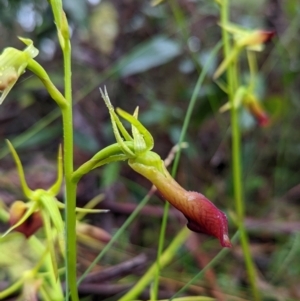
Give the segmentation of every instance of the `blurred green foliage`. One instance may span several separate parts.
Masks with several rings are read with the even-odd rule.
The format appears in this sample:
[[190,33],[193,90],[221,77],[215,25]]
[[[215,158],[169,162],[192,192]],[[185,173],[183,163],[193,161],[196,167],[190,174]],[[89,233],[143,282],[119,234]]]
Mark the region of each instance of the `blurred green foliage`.
[[[93,5],[91,1],[67,0],[64,5],[72,28],[73,57],[73,78],[75,137],[75,161],[78,165],[97,150],[113,141],[108,114],[97,89],[105,84],[115,105],[132,113],[136,106],[140,106],[140,119],[150,129],[155,139],[155,149],[163,158],[178,140],[187,107],[199,74],[211,50],[219,41],[218,11],[214,1],[201,0],[195,1],[182,0],[177,2],[180,14],[176,16],[176,9],[167,1],[158,7],[151,7],[149,1],[109,1],[111,8],[101,7],[107,0]],[[300,294],[296,289],[300,278],[299,246],[300,190],[300,133],[299,73],[300,65],[299,31],[300,27],[300,4],[298,0],[235,1],[231,4],[231,17],[234,22],[253,28],[268,28],[276,31],[276,37],[258,57],[259,75],[257,79],[263,104],[271,117],[272,123],[268,128],[259,128],[248,113],[241,111],[240,124],[243,131],[243,177],[248,216],[250,221],[254,221],[256,228],[248,227],[253,247],[253,254],[261,273],[262,281],[267,285],[271,300],[299,300]],[[214,62],[200,92],[187,135],[189,146],[184,152],[177,179],[189,189],[207,192],[216,204],[229,213],[233,208],[233,204],[230,154],[229,113],[219,114],[218,108],[227,101],[224,93],[213,81],[211,77],[221,57],[221,52],[218,61]],[[29,161],[33,150],[45,154],[55,161],[56,152],[61,136],[59,115],[54,104],[44,91],[40,82],[26,73],[1,107],[0,114],[0,149],[3,166],[9,166],[9,159],[3,158],[6,154],[5,138],[18,141],[24,155]],[[58,87],[62,90],[62,58],[58,48],[55,27],[47,1],[0,1],[0,47],[14,46],[23,47],[17,40],[17,35],[32,38],[40,49],[39,60],[45,67]],[[113,198],[122,202],[126,199],[136,204],[139,194],[133,185],[127,185],[135,191],[131,197],[118,178],[119,169],[124,178],[148,187],[149,185],[122,165],[114,165],[98,170],[87,181],[86,187],[80,188],[78,202],[86,202],[92,193],[102,187],[119,187],[111,192]],[[244,279],[238,263],[240,259],[237,249],[221,267],[217,279],[220,288],[225,291],[247,297],[243,284]],[[159,226],[158,217],[152,225],[147,218],[133,224],[134,235],[128,232],[120,243],[124,248],[133,236],[135,244],[141,243],[143,248],[156,246]],[[184,276],[189,277],[196,270],[193,257],[187,254],[183,261],[188,267]],[[112,10],[114,24],[91,22]],[[97,31],[101,37],[101,43],[111,43],[109,53],[97,44]],[[248,78],[244,60],[240,67],[243,79]],[[169,233],[175,233],[177,225],[173,222],[169,227]],[[116,216],[117,221],[108,220],[116,228],[121,224]],[[272,227],[260,226],[262,221],[269,221]],[[278,222],[286,224],[284,229],[275,226]],[[164,272],[167,276],[172,270],[172,265]],[[6,185],[0,183],[2,190]],[[235,229],[232,223],[231,232]]]

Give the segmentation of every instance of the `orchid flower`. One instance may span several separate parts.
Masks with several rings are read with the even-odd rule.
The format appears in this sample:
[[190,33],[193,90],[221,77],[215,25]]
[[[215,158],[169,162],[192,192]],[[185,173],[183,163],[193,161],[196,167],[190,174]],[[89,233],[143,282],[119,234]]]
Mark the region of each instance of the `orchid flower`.
[[246,108],[246,109],[253,117],[257,122],[259,126],[264,127],[269,125],[270,123],[270,119],[268,115],[261,104],[261,103],[257,98],[253,92],[249,91],[250,89],[247,87],[241,86],[236,92],[236,93],[233,100],[233,107],[232,106],[229,102],[226,103],[218,110],[222,113],[228,110],[232,109],[232,108],[236,110],[243,106]]
[[244,49],[251,51],[258,51],[258,52],[262,51],[264,47],[264,43],[268,42],[274,35],[274,31],[260,30],[251,30],[243,28],[234,24],[229,23],[225,25],[221,25],[225,30],[232,34],[234,42],[230,55],[225,59],[221,63],[215,72],[212,78],[216,79],[220,77],[224,72],[230,64],[236,60],[240,52]]
[[10,47],[5,49],[0,56],[0,92],[2,93],[0,99],[0,103],[1,105],[7,95],[15,84],[20,76],[24,73],[29,61],[33,58],[37,56],[39,51],[33,46],[33,42],[29,39],[20,38],[20,40],[26,44],[27,46],[23,51],[15,49]]
[[[59,210],[65,208],[65,205],[57,200],[56,196],[59,192],[63,181],[62,154],[61,146],[59,149],[58,156],[57,181],[47,190],[41,189],[31,190],[27,185],[22,165],[19,156],[11,143],[7,141],[10,150],[16,163],[23,192],[28,201],[26,203],[22,201],[15,201],[10,208],[10,217],[9,219],[11,227],[1,236],[3,237],[14,230],[23,233],[27,239],[43,226],[45,232],[54,270],[57,276],[57,265],[55,257],[55,246],[54,242],[57,241],[61,252],[63,256],[65,255],[64,246],[64,222]],[[106,212],[106,210],[100,210],[84,208],[76,208],[76,212],[89,213],[95,213]]]
[[77,183],[80,178],[91,170],[95,168],[111,162],[128,160],[129,166],[154,184],[164,199],[184,214],[188,221],[187,225],[190,230],[200,233],[204,233],[218,238],[223,247],[230,247],[231,245],[228,235],[228,228],[226,215],[222,212],[210,201],[203,195],[197,192],[188,191],[183,188],[172,178],[159,155],[152,151],[154,144],[153,138],[149,131],[142,125],[138,119],[138,107],[132,115],[120,109],[116,110],[119,115],[130,123],[132,128],[132,134],[129,134],[121,122],[112,105],[105,88],[105,92],[100,91],[108,109],[110,114],[113,130],[117,143],[104,148],[88,161],[81,166],[73,173],[72,180]]
[[5,49],[0,56],[0,105],[2,103],[21,75],[28,69],[38,76],[53,99],[58,104],[60,108],[64,108],[68,105],[66,100],[59,90],[54,86],[47,73],[41,65],[36,61],[34,59],[39,53],[38,49],[34,47],[32,39],[18,38],[28,46],[22,51],[11,47]]

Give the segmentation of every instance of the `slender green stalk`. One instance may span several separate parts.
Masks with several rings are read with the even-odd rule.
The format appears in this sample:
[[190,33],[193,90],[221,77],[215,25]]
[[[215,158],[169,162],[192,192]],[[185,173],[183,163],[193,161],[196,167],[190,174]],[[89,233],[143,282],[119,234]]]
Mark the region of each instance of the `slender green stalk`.
[[[211,53],[206,63],[201,72],[197,82],[195,86],[191,100],[189,104],[181,132],[178,144],[179,146],[184,141],[185,137],[194,107],[196,103],[201,87],[211,63],[215,56],[216,56],[222,45],[222,42],[219,42],[214,48]],[[157,258],[157,269],[156,276],[154,280],[153,291],[153,297],[157,298],[159,279],[160,268],[159,263],[159,259],[161,255],[163,249],[165,234],[166,227],[168,216],[169,209],[170,205],[167,201],[165,204],[160,234]],[[175,177],[177,170],[181,153],[181,149],[179,148],[178,152],[176,152],[171,174],[172,174],[172,177]]]
[[71,49],[70,42],[66,41],[63,49],[64,65],[65,95],[68,105],[67,107],[62,109],[64,142],[64,162],[65,184],[65,190],[66,208],[65,212],[66,226],[66,300],[69,300],[69,290],[70,290],[72,301],[77,301],[78,300],[76,264],[76,217],[75,211],[76,203],[76,184],[72,182],[73,164],[73,129],[72,106],[72,97],[71,74]]
[[63,125],[63,141],[64,165],[65,187],[65,201],[66,205],[65,210],[65,219],[66,223],[65,244],[66,254],[65,258],[66,272],[66,293],[65,300],[69,300],[69,291],[71,295],[72,301],[79,301],[76,280],[77,282],[76,263],[76,216],[75,212],[76,202],[76,183],[72,182],[73,164],[73,128],[72,105],[71,50],[70,36],[68,23],[64,10],[63,12],[62,0],[49,0],[53,13],[57,29],[58,39],[63,53],[64,67],[64,81],[66,106],[61,106]]
[[[253,260],[251,255],[248,237],[244,224],[244,215],[245,213],[243,196],[242,173],[241,150],[241,140],[238,119],[238,112],[233,103],[235,91],[237,91],[237,79],[235,67],[238,65],[231,63],[228,67],[227,71],[228,91],[228,95],[231,106],[231,120],[232,142],[232,154],[233,174],[234,196],[240,234],[240,238],[244,256],[249,280],[254,300],[258,301],[261,300],[260,294],[256,284],[256,272]],[[225,59],[230,55],[232,48],[230,44],[228,32],[224,29],[224,25],[222,28],[222,38],[224,46],[224,53]],[[229,20],[228,12],[229,10],[229,0],[223,0],[221,3],[221,24],[226,25]]]
[[[177,235],[174,239],[169,246],[158,259],[160,268],[161,267],[163,267],[170,263],[179,247],[183,244],[188,237],[189,235],[189,231],[185,226]],[[148,270],[132,289],[121,298],[120,297],[119,301],[131,301],[136,299],[136,298],[142,291],[152,280],[155,275],[157,268],[157,264],[155,261]]]

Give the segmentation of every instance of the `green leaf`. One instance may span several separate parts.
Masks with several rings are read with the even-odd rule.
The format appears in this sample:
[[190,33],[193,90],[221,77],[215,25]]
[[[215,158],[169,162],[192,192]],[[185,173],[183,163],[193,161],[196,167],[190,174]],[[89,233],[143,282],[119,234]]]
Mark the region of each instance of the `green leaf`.
[[124,77],[135,74],[141,73],[153,68],[167,63],[182,53],[182,50],[178,42],[170,39],[163,35],[159,35],[136,47],[126,59],[121,61],[119,64],[120,73],[122,77]]

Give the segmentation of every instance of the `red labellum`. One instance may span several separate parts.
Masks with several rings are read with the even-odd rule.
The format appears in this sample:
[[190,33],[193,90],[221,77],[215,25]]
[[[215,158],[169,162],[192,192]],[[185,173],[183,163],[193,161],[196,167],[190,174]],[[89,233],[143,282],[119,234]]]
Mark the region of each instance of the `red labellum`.
[[263,30],[259,31],[261,32],[262,39],[262,43],[265,43],[269,41],[274,37],[275,33],[275,31],[267,30]]
[[[36,232],[43,224],[40,212],[36,211],[31,214],[23,223],[14,229],[14,230],[24,234],[26,238],[28,238]],[[15,201],[11,207],[10,212],[10,217],[9,222],[11,226],[15,225],[23,216],[26,213],[27,207],[24,202],[20,201]]]
[[172,205],[184,214],[188,221],[187,227],[191,230],[195,232],[207,234],[215,237],[219,239],[220,243],[223,247],[231,247],[230,240],[228,234],[228,225],[226,215],[220,210],[202,194],[195,192],[187,191],[183,188],[173,179],[165,168],[164,172],[159,171],[156,167],[146,165],[138,163],[130,162],[130,166],[137,172],[141,174],[151,181],[157,188],[163,197],[165,199]]
[[228,223],[226,215],[221,211],[210,201],[203,195],[199,193],[187,191],[188,197],[188,202],[187,209],[184,214],[188,221],[187,227],[191,230],[195,232],[207,234],[215,237],[219,239],[220,243],[223,247],[231,247],[231,243],[228,234]]
[[268,115],[264,110],[258,101],[251,101],[246,104],[246,105],[248,109],[251,114],[256,120],[259,125],[260,126],[264,127],[269,125],[270,121],[270,119]]

